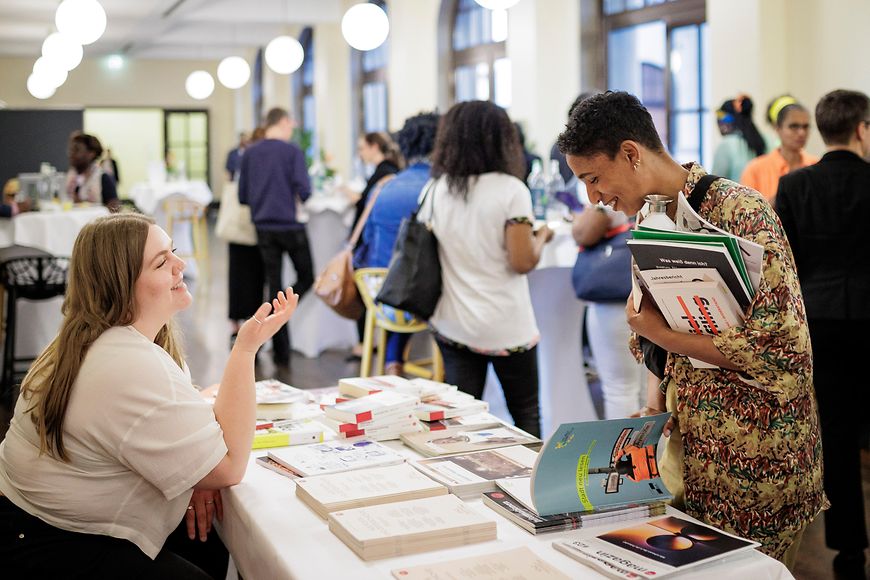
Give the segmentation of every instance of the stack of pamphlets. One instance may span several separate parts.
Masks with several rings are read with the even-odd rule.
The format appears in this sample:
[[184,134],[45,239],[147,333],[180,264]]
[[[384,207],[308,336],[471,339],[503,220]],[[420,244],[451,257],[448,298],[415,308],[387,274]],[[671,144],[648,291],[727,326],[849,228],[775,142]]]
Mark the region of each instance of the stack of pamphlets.
[[325,519],[329,512],[448,494],[447,488],[435,482],[407,464],[365,469],[308,478],[301,478],[296,481],[296,495],[316,512]]
[[542,440],[513,426],[502,424],[501,426],[475,431],[468,430],[452,431],[447,433],[424,431],[419,433],[403,434],[400,438],[405,445],[426,456],[432,457],[436,456],[469,452],[515,445],[526,445],[536,448],[540,446]]
[[392,576],[398,580],[452,580],[463,579],[486,580],[570,580],[571,577],[561,572],[544,560],[527,547],[521,547],[510,550],[449,561],[403,568],[392,570]]
[[531,497],[535,513],[543,516],[580,512],[589,512],[664,502],[672,497],[660,478],[656,457],[657,445],[670,412],[651,416],[562,424],[547,441],[537,458],[531,477]]
[[472,431],[499,426],[503,424],[502,420],[495,416],[487,412],[483,412],[461,417],[457,417],[433,421],[420,421],[422,428],[427,431],[440,432],[460,431],[463,430]]
[[323,410],[327,419],[331,420],[330,425],[343,438],[350,438],[364,436],[370,439],[381,440],[395,439],[404,433],[422,431],[414,411],[420,401],[417,396],[393,391],[382,391],[355,399],[325,406]]
[[[671,516],[602,533],[592,537],[554,542],[555,549],[603,573],[616,578],[659,578],[746,551],[752,550],[760,544],[734,536],[684,517]],[[723,569],[717,574],[710,574],[711,578],[727,577],[728,571]]]
[[487,402],[476,399],[471,395],[458,390],[445,393],[437,397],[427,398],[416,410],[418,418],[425,421],[436,421],[482,413],[488,411],[489,407]]
[[454,547],[496,539],[496,522],[482,516],[453,495],[442,495],[434,497],[347,510],[330,513],[328,517],[329,529],[363,560],[374,560]]
[[530,478],[515,478],[496,481],[500,491],[483,493],[483,503],[507,519],[533,534],[562,531],[611,524],[617,522],[641,519],[664,514],[666,509],[665,502],[654,502],[649,504],[608,509],[541,516],[536,512],[531,497]]
[[[762,246],[719,229],[703,219],[693,210],[684,196],[680,194],[677,201],[676,230],[662,230],[639,225],[628,244],[637,267],[634,280],[648,292],[672,329],[682,332],[714,336],[742,322],[760,282],[763,253]],[[716,368],[713,365],[692,358],[692,364],[697,368]],[[635,291],[635,308],[639,306],[641,292]]]
[[252,449],[298,445],[324,441],[325,428],[321,423],[313,419],[307,419],[296,419],[261,423],[255,432]]
[[403,456],[389,448],[371,440],[362,439],[353,441],[345,441],[337,440],[320,443],[275,449],[267,452],[269,457],[300,476],[306,477],[402,463],[406,460]]
[[447,486],[451,493],[464,499],[476,497],[487,491],[496,491],[496,480],[514,477],[529,477],[538,454],[525,446],[513,446],[414,461],[412,465],[434,480]]

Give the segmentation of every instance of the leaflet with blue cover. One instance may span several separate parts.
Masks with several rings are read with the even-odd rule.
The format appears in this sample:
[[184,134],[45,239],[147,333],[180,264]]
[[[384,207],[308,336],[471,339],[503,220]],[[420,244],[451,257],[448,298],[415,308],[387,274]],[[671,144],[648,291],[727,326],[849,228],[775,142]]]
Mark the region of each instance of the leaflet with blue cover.
[[652,416],[562,424],[549,439],[539,454],[532,473],[531,488],[535,510],[542,516],[564,513],[600,510],[631,504],[640,504],[671,499],[671,495],[660,478],[656,454],[657,446],[670,412]]

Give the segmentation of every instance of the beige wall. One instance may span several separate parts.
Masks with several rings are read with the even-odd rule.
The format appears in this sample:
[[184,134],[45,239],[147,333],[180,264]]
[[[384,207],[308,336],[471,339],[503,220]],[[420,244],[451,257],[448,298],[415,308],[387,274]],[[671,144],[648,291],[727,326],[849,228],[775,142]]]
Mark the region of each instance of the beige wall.
[[[860,90],[870,95],[870,68],[862,64],[867,44],[867,27],[870,22],[870,2],[862,0],[707,0],[711,56],[713,105],[717,106],[725,99],[739,92],[749,93],[757,105],[756,124],[764,131],[771,133],[764,120],[764,107],[774,96],[789,92],[812,111],[819,98],[828,91],[840,88]],[[807,146],[810,152],[821,154],[825,147],[815,130]]]

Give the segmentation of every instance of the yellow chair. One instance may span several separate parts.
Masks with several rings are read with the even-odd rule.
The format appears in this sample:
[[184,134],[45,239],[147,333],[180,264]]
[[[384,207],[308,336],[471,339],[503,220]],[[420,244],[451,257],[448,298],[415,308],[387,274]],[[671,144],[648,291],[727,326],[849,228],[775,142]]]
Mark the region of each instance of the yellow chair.
[[[428,325],[409,313],[375,301],[375,297],[381,288],[388,270],[384,268],[362,268],[355,271],[354,279],[366,308],[365,328],[363,342],[363,350],[360,375],[364,377],[384,374],[386,332],[405,333],[416,333],[428,330]],[[441,381],[444,375],[442,357],[434,338],[430,337],[432,352],[431,357],[413,360],[408,359],[410,344],[406,348],[403,356],[404,362],[403,372],[414,376]],[[376,338],[379,345],[374,373],[372,373],[372,358]]]
[[[177,223],[190,222],[191,234],[191,253],[177,253],[180,258],[192,258],[196,261],[198,272],[203,282],[208,279],[209,270],[208,249],[208,233],[206,216],[207,206],[180,196],[171,196],[163,202],[163,207],[166,218],[166,230],[170,237],[174,237],[174,228]],[[198,284],[197,287],[205,287],[205,284]]]

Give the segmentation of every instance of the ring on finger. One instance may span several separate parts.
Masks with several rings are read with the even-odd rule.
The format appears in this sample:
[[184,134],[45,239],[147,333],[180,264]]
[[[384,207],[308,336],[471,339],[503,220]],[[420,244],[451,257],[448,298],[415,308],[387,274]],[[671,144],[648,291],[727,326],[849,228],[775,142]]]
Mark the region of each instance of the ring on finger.
[[260,320],[255,316],[252,316],[252,319],[256,321],[258,324],[262,324],[264,322]]
[[194,510],[194,506],[193,505],[189,505],[187,508],[188,511],[193,510]]

